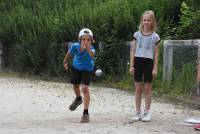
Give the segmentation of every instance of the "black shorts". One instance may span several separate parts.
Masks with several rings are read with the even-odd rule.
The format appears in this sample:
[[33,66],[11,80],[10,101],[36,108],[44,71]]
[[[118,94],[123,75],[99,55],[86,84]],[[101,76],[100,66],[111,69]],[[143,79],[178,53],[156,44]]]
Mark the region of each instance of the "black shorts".
[[81,84],[88,85],[90,84],[90,82],[92,75],[93,72],[92,71],[80,70],[79,70],[72,66],[71,71],[71,84],[77,85]]
[[153,63],[153,59],[146,58],[136,57],[134,59],[134,78],[136,82],[140,82],[151,83],[152,81],[153,75],[152,77]]

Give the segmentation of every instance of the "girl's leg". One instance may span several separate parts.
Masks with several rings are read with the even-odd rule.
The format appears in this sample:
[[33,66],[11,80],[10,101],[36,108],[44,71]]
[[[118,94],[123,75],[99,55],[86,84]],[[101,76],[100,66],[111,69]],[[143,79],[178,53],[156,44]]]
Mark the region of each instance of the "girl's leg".
[[152,94],[152,84],[150,83],[146,83],[144,84],[144,88],[145,102],[145,108],[143,116],[141,120],[145,122],[147,122],[151,121],[150,111],[149,111],[151,106]]
[[142,92],[142,82],[135,82],[135,100],[136,112],[134,116],[133,117],[134,122],[135,121],[139,121],[141,118],[141,106]]
[[144,83],[144,88],[145,102],[145,111],[149,112],[148,111],[150,110],[152,98],[152,83]]
[[142,82],[135,82],[135,98],[136,112],[140,112],[141,110],[141,106],[142,92]]

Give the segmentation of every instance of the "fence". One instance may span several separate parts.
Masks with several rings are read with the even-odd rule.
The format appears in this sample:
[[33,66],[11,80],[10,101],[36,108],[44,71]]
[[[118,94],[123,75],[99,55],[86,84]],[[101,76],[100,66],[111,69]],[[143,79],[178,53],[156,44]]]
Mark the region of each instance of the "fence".
[[3,46],[1,42],[0,43],[0,70],[2,70],[3,60]]
[[[188,64],[192,65],[194,70],[196,70],[197,64],[197,60],[200,56],[200,40],[166,40],[164,41],[164,45],[163,64],[163,81],[166,81],[170,83],[173,78],[172,79],[172,74],[173,70],[177,70],[175,71],[178,72],[184,65]],[[179,74],[175,74],[177,75]]]

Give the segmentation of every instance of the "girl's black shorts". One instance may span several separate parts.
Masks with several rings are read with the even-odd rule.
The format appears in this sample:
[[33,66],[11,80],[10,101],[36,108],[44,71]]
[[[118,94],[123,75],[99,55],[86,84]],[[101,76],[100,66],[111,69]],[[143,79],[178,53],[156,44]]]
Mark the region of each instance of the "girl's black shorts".
[[152,81],[153,75],[152,77],[153,63],[153,59],[139,57],[135,57],[134,60],[134,78],[135,82],[140,82],[151,83]]

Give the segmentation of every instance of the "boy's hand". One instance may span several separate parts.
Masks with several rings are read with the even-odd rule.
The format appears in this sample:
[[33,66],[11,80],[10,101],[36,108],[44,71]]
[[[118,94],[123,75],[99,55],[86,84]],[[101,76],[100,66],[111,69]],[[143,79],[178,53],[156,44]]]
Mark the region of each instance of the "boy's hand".
[[86,50],[90,50],[90,44],[86,43],[87,44],[84,44]]

